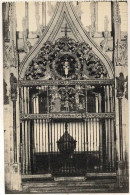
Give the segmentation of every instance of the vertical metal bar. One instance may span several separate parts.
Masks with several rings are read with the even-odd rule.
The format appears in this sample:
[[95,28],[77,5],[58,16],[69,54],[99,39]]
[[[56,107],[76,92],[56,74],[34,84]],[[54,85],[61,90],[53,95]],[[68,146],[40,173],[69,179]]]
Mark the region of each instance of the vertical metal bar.
[[85,132],[86,134],[85,130],[86,122],[84,119],[83,123],[83,127],[84,137],[84,153],[85,151]]
[[43,119],[41,120],[42,126],[42,131],[41,129],[42,133],[42,144],[40,145],[42,145],[41,152],[45,151],[44,150],[44,145],[43,144],[45,144],[43,140]]
[[108,123],[109,133],[109,168],[111,172],[111,154],[112,156],[111,151],[111,140],[112,142],[111,137],[111,130],[110,119],[108,119]]
[[107,93],[108,105],[108,112],[110,112],[110,88],[111,87],[107,86]]
[[26,175],[26,139],[25,132],[26,134],[25,130],[26,132],[25,127],[25,120],[24,122],[24,172]]
[[24,87],[24,102],[25,110],[24,108],[26,114],[27,112],[27,87]]
[[22,168],[22,174],[25,174],[25,153],[24,150],[25,152],[24,146],[25,148],[25,144],[24,141],[25,143],[24,136],[24,121],[22,121],[22,166],[23,170]]
[[39,120],[39,153],[41,148],[40,146],[41,144],[40,136],[41,138],[40,133],[40,118]]
[[31,165],[32,173],[34,173],[34,159],[35,145],[35,139],[34,126],[35,120],[32,120],[34,121],[30,121],[32,122],[31,125],[31,144],[32,148],[31,146],[32,151],[31,158],[32,160]]
[[48,124],[48,170],[50,173],[50,120],[49,119],[47,120]]
[[27,137],[28,133],[28,121],[29,120],[25,121],[25,147],[26,153],[25,151],[26,155],[26,174],[28,174],[28,135]]
[[80,126],[81,138],[81,152],[82,150],[82,136],[83,138],[82,133],[82,122],[78,123],[81,124]]
[[105,112],[107,112],[107,107],[106,94],[106,86],[104,86],[104,94],[105,98],[104,96],[105,104]]
[[102,146],[103,142],[102,144],[102,137],[103,139],[102,134],[102,122],[100,119],[99,124],[99,139],[100,137],[99,141],[99,145],[100,157],[100,170],[102,170],[103,166],[103,159]]
[[106,169],[108,165],[108,128],[106,127],[108,127],[107,123],[107,119],[105,119],[105,124],[106,138]]
[[54,128],[54,153],[56,151],[55,144],[56,140],[55,139],[55,121],[53,122]]
[[85,84],[85,103],[86,113],[88,109],[87,108],[87,86]]
[[87,150],[87,161],[86,164],[87,162],[86,171],[88,168],[88,123],[89,119],[85,119],[86,131],[86,138]]
[[30,173],[30,119],[28,122],[28,128],[27,126],[28,132],[27,130],[28,143],[28,151],[27,149],[28,157],[28,173]]
[[35,93],[34,100],[34,113],[37,113],[36,102],[36,95]]
[[90,119],[90,152],[92,152],[91,149],[92,151],[91,146],[91,135],[92,131],[91,133],[92,129],[91,127],[92,125],[92,119]]
[[26,87],[26,113],[28,114],[29,113],[28,106],[28,87]]
[[92,121],[93,127],[92,126],[93,130],[92,128],[93,134],[93,152],[95,150],[95,146],[94,148],[95,142],[94,131],[94,127],[95,119],[93,117]]
[[112,136],[111,134],[112,143],[111,147],[112,159],[112,169],[114,169],[114,127],[113,118],[111,121],[111,132]]
[[36,139],[36,148],[35,152],[38,152],[38,148],[37,137],[37,119],[34,121],[36,121],[35,126],[36,136],[35,141]]
[[47,113],[49,113],[49,86],[47,86]]
[[24,90],[24,86],[23,88],[23,112],[25,115],[25,99]]
[[98,100],[99,98],[98,104],[99,102],[99,112],[101,112],[101,93],[99,93]]

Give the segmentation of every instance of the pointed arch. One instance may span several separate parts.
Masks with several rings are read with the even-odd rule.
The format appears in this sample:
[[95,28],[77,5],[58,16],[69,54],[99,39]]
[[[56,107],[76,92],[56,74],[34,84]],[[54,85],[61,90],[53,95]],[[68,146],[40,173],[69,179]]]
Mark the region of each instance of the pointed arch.
[[108,73],[110,79],[112,79],[114,75],[112,62],[110,60],[102,51],[100,47],[97,46],[97,45],[91,38],[84,28],[81,22],[81,21],[76,14],[74,7],[72,3],[73,2],[57,2],[57,3],[54,14],[46,29],[43,33],[43,34],[39,40],[33,47],[23,60],[20,65],[19,72],[19,77],[21,81],[24,77],[26,70],[28,66],[38,53],[42,47],[45,42],[49,41],[54,42],[58,33],[60,29],[64,18],[67,22],[70,27],[71,25],[71,29],[73,36],[74,36],[76,41],[88,43],[92,50],[95,54],[103,63]]

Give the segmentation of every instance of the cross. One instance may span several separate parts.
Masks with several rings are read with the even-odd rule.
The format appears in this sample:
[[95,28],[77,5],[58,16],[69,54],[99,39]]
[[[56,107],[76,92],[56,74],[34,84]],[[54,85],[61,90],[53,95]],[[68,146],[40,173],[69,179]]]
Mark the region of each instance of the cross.
[[65,32],[65,37],[67,37],[67,33],[72,31],[68,31],[70,28],[67,27],[67,22],[64,28],[63,26],[62,29],[64,29],[64,31],[62,30],[61,32]]

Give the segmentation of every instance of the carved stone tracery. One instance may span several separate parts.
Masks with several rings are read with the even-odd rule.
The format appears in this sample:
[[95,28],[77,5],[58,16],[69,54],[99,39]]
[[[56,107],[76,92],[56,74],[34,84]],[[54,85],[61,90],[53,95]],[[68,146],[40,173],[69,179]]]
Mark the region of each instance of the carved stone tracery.
[[83,42],[81,43],[77,42],[74,40],[70,38],[65,36],[66,37],[59,38],[54,44],[50,42],[46,42],[43,46],[40,51],[30,64],[25,74],[25,79],[29,80],[38,79],[50,80],[50,79],[54,80],[61,79],[80,79],[82,80],[90,78],[106,78],[107,76],[107,72],[105,67],[103,63],[93,52],[91,47],[87,44]]

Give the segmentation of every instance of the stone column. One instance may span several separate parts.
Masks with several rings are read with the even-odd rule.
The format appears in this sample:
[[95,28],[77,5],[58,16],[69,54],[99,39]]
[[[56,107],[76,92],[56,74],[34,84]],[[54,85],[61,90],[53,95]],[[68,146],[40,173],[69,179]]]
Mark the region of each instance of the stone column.
[[[125,156],[123,148],[124,142],[126,142],[123,135],[126,132],[123,132],[123,126],[122,122],[123,114],[124,107],[123,109],[122,101],[124,98],[124,91],[125,87],[124,85],[126,81],[122,72],[121,71],[118,77],[116,77],[116,83],[117,95],[116,93],[118,108],[116,109],[117,111],[118,116],[118,120],[117,124],[119,124],[119,128],[118,126],[116,126],[116,130],[118,139],[117,139],[119,146],[118,148],[117,146],[118,154],[118,161],[117,180],[117,184],[119,188],[124,188],[126,191],[128,187],[128,181],[127,174],[128,176],[127,169],[127,162],[125,160],[124,156]],[[127,129],[126,130],[127,132]]]

